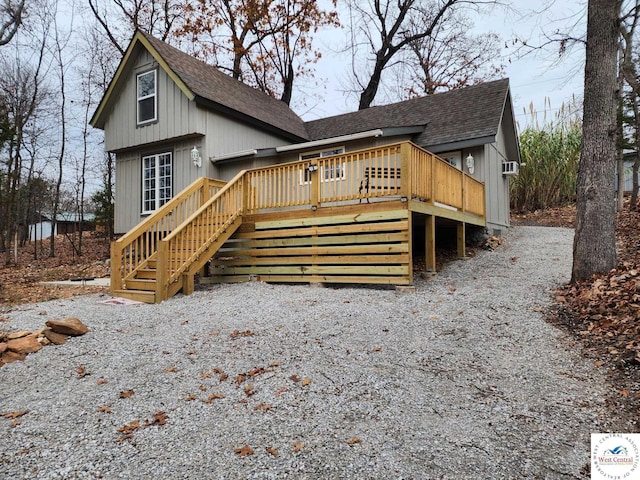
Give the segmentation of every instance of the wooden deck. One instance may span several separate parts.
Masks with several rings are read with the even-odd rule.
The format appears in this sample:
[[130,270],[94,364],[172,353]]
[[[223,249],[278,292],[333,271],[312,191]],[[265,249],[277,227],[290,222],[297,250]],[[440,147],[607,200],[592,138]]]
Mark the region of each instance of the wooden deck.
[[378,283],[402,285],[412,283],[412,220],[416,214],[424,217],[427,268],[435,271],[435,218],[449,219],[458,225],[458,253],[464,255],[464,224],[485,225],[484,185],[432,154],[408,142],[355,152],[243,171],[228,183],[201,178],[112,245],[111,294],[151,303],[160,302],[181,291],[189,295],[194,289],[194,276],[206,266],[211,276],[209,281],[247,281],[253,279],[274,282]]

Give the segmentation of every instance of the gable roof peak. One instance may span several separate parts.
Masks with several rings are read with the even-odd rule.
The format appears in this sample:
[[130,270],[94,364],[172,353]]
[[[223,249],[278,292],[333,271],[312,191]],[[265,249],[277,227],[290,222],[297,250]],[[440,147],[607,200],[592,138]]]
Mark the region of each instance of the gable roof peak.
[[294,141],[307,140],[308,136],[304,122],[288,105],[223,73],[217,68],[184,52],[145,32],[137,30],[132,39],[111,83],[91,121],[92,126],[104,128],[106,107],[113,99],[113,94],[118,85],[126,81],[126,74],[129,70],[137,49],[144,48],[149,52],[189,99],[209,109],[218,111],[268,130]]

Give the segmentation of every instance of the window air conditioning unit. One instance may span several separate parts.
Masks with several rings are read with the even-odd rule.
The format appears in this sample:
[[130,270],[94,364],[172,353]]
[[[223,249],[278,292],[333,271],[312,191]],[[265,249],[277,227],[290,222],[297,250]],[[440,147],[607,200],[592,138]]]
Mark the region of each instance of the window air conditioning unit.
[[517,175],[519,170],[519,167],[518,162],[514,161],[508,161],[502,163],[502,174],[505,175]]

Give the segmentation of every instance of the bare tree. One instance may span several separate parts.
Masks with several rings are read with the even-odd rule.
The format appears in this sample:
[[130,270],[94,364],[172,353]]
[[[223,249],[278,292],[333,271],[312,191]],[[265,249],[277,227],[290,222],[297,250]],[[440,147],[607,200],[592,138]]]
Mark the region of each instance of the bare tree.
[[[366,2],[357,0],[349,0],[348,5],[350,14],[351,48],[353,62],[352,73],[360,93],[359,110],[368,108],[373,102],[380,87],[384,70],[398,61],[398,55],[412,45],[418,45],[421,40],[434,36],[439,26],[462,8],[476,8],[484,4],[496,4],[492,1],[446,0],[370,0]],[[361,51],[364,47],[367,57],[372,59],[371,65],[362,72],[358,62],[361,58]],[[418,18],[419,22],[411,20]]]
[[[67,72],[70,67],[64,52],[68,45],[71,37],[70,32],[63,32],[59,24],[55,14],[58,7],[56,0],[53,6],[54,11],[51,12],[53,20],[53,29],[52,60],[54,67],[58,72],[57,85],[58,89],[57,96],[58,120],[60,128],[59,137],[59,149],[56,155],[57,165],[57,177],[55,185],[53,197],[52,224],[52,232],[55,231],[60,206],[61,192],[64,170],[64,165],[67,153],[67,134],[68,124],[67,111],[68,107],[67,102]],[[50,258],[55,256],[55,234],[50,237],[49,254]]]
[[189,2],[178,0],[151,1],[145,0],[87,0],[91,11],[112,45],[123,55],[127,45],[135,30],[141,30],[159,37],[160,39],[165,40],[172,34],[180,21]]
[[22,23],[22,18],[25,4],[25,0],[14,1],[12,0],[1,0],[0,7],[0,46],[5,45],[10,42],[17,32],[18,28]]
[[576,225],[573,254],[572,282],[585,279],[596,273],[607,272],[616,266],[615,231],[615,195],[613,183],[615,172],[616,144],[617,62],[620,4],[620,0],[588,0],[586,64],[585,69],[583,128],[583,143],[578,174]]
[[35,142],[40,130],[39,120],[46,97],[46,90],[42,86],[43,79],[45,42],[43,37],[30,64],[24,64],[21,59],[10,60],[6,57],[0,57],[0,104],[4,106],[3,136],[6,140],[3,148],[0,152],[0,250],[7,250],[6,263],[12,263],[8,247],[14,239],[21,218],[19,196],[24,182],[25,154],[27,154],[27,169],[30,177],[34,169],[34,157],[29,155],[29,144]]
[[[407,69],[411,83],[402,86],[411,95],[424,95],[464,87],[504,75],[504,65],[501,61],[501,45],[499,36],[493,33],[471,34],[473,25],[469,17],[461,12],[454,12],[437,25],[430,36],[418,38],[408,45],[409,51],[405,56],[400,68]],[[420,32],[424,24],[424,17],[429,17],[429,12],[423,12],[420,16],[413,17],[410,22],[412,32]]]

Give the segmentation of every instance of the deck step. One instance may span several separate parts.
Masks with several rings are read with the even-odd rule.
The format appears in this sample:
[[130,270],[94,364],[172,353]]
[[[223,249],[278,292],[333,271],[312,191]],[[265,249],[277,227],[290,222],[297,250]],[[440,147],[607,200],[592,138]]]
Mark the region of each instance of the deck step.
[[115,290],[111,292],[111,295],[115,297],[125,298],[131,300],[152,304],[155,303],[155,292],[135,290],[130,290],[123,289],[119,290]]
[[136,279],[151,279],[156,280],[157,270],[155,269],[145,268],[147,269],[141,269],[137,270],[135,275]]
[[130,279],[126,280],[126,286],[127,290],[132,290],[151,291],[155,292],[156,284],[155,279],[140,279],[136,278],[134,279]]

